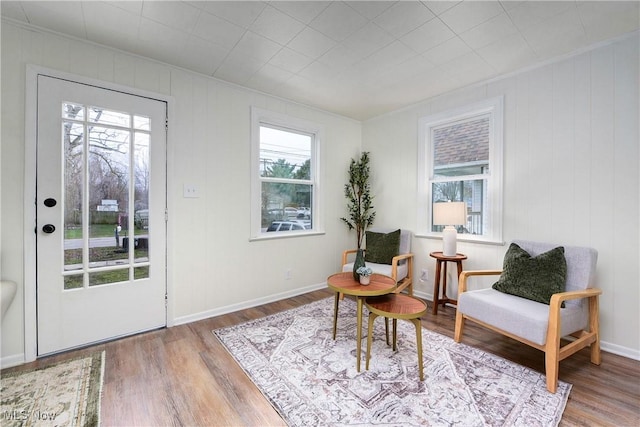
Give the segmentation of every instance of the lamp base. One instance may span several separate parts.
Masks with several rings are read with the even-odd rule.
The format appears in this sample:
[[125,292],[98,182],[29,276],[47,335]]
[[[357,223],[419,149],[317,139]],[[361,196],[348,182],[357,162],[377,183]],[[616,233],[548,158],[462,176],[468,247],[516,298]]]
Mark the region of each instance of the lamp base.
[[442,250],[444,256],[456,256],[457,252],[457,233],[456,229],[452,226],[446,226],[442,232],[443,236],[443,252]]

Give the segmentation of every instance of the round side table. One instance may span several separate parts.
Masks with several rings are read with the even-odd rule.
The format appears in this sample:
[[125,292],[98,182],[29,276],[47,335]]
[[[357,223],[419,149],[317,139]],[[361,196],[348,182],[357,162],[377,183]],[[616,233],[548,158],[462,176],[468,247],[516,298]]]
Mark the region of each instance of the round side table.
[[[448,298],[446,294],[447,290],[447,263],[452,262],[456,263],[458,276],[459,277],[462,271],[462,261],[468,258],[465,254],[458,253],[454,256],[446,256],[440,251],[436,252],[431,252],[430,256],[436,259],[436,268],[434,285],[432,314],[436,315],[439,304],[445,305],[447,303],[457,304],[457,300]],[[442,281],[442,298],[439,297],[440,292],[441,272],[444,273]]]

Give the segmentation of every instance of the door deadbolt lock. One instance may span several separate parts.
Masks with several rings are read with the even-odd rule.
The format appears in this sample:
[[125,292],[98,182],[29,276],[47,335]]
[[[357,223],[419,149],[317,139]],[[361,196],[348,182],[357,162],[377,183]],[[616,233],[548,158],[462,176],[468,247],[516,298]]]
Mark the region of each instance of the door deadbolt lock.
[[45,233],[50,234],[54,232],[55,230],[55,226],[52,224],[47,224],[43,226],[42,231]]

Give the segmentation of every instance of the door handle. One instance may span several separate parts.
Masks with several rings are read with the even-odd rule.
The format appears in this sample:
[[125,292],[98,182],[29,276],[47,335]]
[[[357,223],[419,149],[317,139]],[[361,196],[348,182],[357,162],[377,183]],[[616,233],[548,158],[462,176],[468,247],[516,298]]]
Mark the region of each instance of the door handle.
[[45,233],[50,234],[54,232],[55,230],[55,226],[52,224],[47,224],[43,226],[42,231]]

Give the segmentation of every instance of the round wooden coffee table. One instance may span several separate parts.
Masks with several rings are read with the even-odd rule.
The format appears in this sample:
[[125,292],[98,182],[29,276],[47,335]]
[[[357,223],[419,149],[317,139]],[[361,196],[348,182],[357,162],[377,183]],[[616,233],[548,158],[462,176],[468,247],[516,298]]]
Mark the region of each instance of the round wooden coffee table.
[[360,370],[362,327],[363,299],[369,296],[377,296],[387,294],[393,292],[396,288],[396,282],[390,277],[378,274],[371,274],[370,285],[361,285],[358,281],[354,280],[352,272],[345,272],[332,275],[327,278],[327,283],[328,287],[336,292],[334,306],[333,335],[334,341],[336,337],[338,309],[340,294],[343,294],[355,296],[357,301],[357,334],[356,366],[358,373]]

